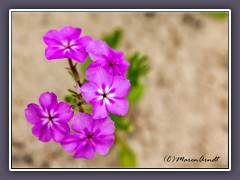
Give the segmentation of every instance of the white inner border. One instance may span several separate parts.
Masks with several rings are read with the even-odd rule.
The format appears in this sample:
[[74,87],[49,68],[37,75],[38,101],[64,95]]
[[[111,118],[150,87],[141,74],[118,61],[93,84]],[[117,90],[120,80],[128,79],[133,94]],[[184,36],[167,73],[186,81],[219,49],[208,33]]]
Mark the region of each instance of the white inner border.
[[[231,171],[231,10],[229,9],[10,9],[9,12],[9,171]],[[12,80],[11,82],[12,68],[11,70],[12,64],[11,48],[12,44],[11,35],[12,34],[11,29],[12,15],[11,17],[12,12],[25,12],[23,11],[32,12],[38,11],[43,12],[54,12],[58,11],[67,12],[75,11],[84,12],[96,12],[94,11],[100,12],[104,11],[105,12],[158,12],[195,12],[193,11],[202,12],[221,12],[223,11],[228,12],[228,21],[229,27],[228,32],[229,36],[228,47],[229,47],[228,52],[228,78],[229,76],[228,85],[228,91],[229,95],[228,104],[229,109],[228,110],[229,117],[228,126],[229,127],[228,131],[228,135],[229,149],[228,148],[229,155],[228,159],[229,163],[229,169],[210,169],[212,168],[206,169],[197,168],[189,169],[180,169],[182,168],[176,169],[169,168],[157,169],[146,169],[148,168],[140,169],[127,169],[123,168],[117,169],[90,169],[92,168],[86,169],[77,168],[69,169],[63,169],[65,168],[59,169],[52,168],[34,169],[20,169],[14,168],[13,170],[11,166],[12,158],[11,152],[12,150],[12,138],[11,134],[12,118],[12,113],[11,115],[12,109],[11,110],[12,102],[11,94],[12,90]]]

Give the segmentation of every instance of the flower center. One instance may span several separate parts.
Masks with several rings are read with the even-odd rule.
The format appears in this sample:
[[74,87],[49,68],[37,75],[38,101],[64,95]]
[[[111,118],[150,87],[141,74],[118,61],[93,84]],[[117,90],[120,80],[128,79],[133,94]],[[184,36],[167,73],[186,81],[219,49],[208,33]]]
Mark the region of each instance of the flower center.
[[113,67],[114,65],[111,61],[107,62],[109,63],[109,66]]
[[105,98],[107,97],[107,93],[104,92],[102,95],[104,99]]
[[87,139],[92,139],[93,135],[89,135],[88,134]]
[[50,117],[49,115],[48,120],[52,122],[53,121],[53,117],[51,115]]
[[72,46],[68,44],[66,47],[66,49],[70,49],[71,47]]

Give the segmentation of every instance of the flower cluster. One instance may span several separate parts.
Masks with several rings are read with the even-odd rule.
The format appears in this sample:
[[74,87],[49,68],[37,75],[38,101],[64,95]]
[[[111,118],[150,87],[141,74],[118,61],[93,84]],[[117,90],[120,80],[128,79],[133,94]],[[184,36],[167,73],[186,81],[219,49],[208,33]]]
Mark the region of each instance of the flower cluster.
[[[84,85],[78,81],[78,92],[83,101],[92,105],[92,114],[84,112],[77,112],[75,116],[71,105],[66,102],[58,102],[57,97],[53,92],[45,92],[40,95],[39,100],[40,106],[33,103],[29,104],[25,110],[25,116],[28,122],[33,125],[32,132],[41,142],[49,142],[52,138],[55,142],[59,142],[65,151],[69,153],[75,152],[74,158],[84,158],[89,159],[93,158],[96,152],[102,155],[107,154],[115,139],[114,134],[115,128],[114,123],[109,116],[109,112],[123,117],[127,114],[129,105],[126,97],[130,89],[130,82],[126,77],[126,72],[130,64],[124,57],[124,53],[113,49],[105,42],[99,40],[95,40],[89,36],[84,36],[80,37],[81,29],[70,26],[66,26],[58,30],[50,30],[44,35],[43,40],[47,47],[45,51],[45,55],[48,60],[67,58],[71,69],[74,76],[78,76],[78,72],[72,62],[73,59],[79,63],[84,63],[89,55],[93,62],[89,64],[86,70],[86,78]],[[71,129],[76,132],[71,135],[69,124],[72,118]]]

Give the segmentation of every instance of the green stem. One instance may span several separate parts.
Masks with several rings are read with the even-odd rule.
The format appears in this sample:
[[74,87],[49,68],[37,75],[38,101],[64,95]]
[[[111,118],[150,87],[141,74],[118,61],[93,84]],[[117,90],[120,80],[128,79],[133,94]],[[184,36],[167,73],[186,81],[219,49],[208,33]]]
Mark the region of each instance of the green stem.
[[78,108],[79,112],[84,112],[84,110],[81,103],[76,104],[78,105],[79,109]]
[[[82,83],[80,81],[80,76],[76,68],[77,67],[73,65],[73,63],[72,59],[68,58],[68,62],[71,70],[74,77],[74,79],[77,83],[79,87],[79,89],[82,85]],[[84,112],[83,107],[82,109],[82,105],[84,101],[84,100],[81,94],[76,94],[79,101],[80,101],[77,105],[79,108],[79,112]]]
[[79,87],[83,86],[82,85],[80,81],[80,76],[76,68],[77,67],[73,65],[72,59],[68,58],[68,62],[72,72],[75,77],[75,79]]

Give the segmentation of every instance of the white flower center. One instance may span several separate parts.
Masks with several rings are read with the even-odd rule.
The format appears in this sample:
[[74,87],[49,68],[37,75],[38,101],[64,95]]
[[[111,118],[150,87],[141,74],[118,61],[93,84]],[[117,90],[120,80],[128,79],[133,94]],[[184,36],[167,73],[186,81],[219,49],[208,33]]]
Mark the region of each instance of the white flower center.
[[101,87],[96,91],[99,93],[98,100],[103,100],[104,103],[108,104],[110,103],[109,99],[110,101],[115,95],[115,94],[111,92],[111,88],[108,87],[110,86],[106,86],[103,90]]

